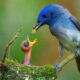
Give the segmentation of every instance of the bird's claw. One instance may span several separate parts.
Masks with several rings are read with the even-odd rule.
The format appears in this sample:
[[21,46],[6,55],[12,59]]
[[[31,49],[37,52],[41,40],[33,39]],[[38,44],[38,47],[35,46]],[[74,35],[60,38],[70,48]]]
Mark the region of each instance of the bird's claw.
[[54,69],[58,72],[62,69],[58,66],[57,62],[54,67]]

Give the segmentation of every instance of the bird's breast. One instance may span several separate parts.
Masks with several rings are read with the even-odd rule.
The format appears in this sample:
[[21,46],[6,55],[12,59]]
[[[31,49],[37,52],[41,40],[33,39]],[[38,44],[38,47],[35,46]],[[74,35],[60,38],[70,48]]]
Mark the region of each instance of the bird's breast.
[[56,37],[59,41],[60,42],[62,43],[65,49],[72,51],[78,46],[80,45],[80,32],[76,30],[68,28],[58,27],[53,27],[55,28],[51,28],[50,30],[52,34],[56,36]]

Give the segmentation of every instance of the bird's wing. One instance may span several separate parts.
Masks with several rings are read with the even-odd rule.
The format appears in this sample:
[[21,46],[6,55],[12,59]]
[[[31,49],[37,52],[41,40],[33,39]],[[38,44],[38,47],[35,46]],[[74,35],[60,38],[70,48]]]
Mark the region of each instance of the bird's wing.
[[76,27],[80,32],[80,24],[75,17],[71,16],[70,17],[69,19],[71,20],[71,21]]

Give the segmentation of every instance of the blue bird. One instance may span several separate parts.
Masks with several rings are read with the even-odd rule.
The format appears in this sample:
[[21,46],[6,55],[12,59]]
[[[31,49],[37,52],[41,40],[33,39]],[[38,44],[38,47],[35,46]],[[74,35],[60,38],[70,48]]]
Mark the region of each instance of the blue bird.
[[60,5],[56,4],[50,4],[52,5],[48,5],[41,10],[38,17],[37,22],[37,23],[33,29],[33,31],[37,31],[40,27],[46,24],[48,25],[51,33],[53,35],[58,39],[59,43],[59,53],[60,55],[58,61],[56,63],[54,68],[56,69],[54,70],[58,70],[59,69],[58,64],[63,55],[63,51],[68,50],[66,51],[70,51],[75,54],[76,58],[77,65],[80,72],[80,60],[79,51],[78,51],[80,48],[80,25],[76,18],[73,16],[71,14],[68,10]]

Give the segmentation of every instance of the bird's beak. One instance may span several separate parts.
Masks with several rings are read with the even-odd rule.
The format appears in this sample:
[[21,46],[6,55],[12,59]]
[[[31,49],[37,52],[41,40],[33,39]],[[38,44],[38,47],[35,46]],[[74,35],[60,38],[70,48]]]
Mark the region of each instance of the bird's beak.
[[33,34],[38,30],[43,23],[38,23],[33,27],[32,34]]
[[34,41],[30,41],[29,39],[29,44],[33,46],[37,41],[37,39],[34,39]]

